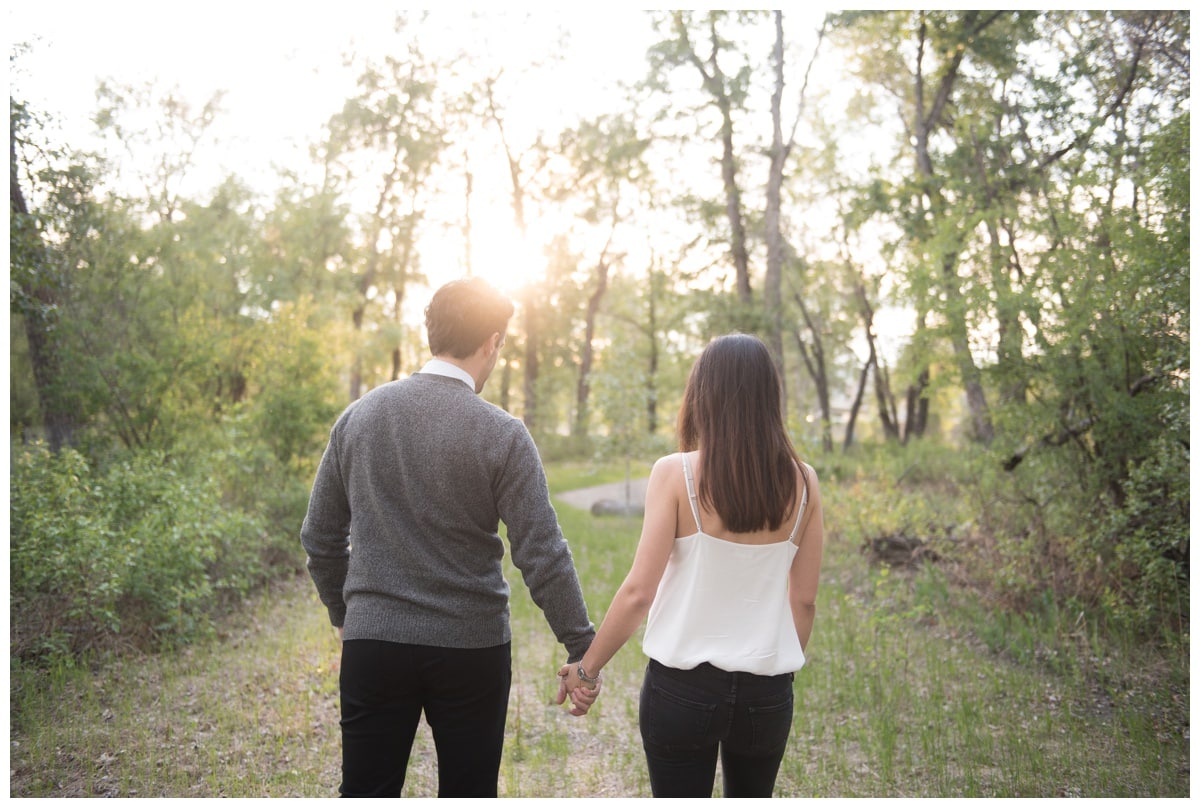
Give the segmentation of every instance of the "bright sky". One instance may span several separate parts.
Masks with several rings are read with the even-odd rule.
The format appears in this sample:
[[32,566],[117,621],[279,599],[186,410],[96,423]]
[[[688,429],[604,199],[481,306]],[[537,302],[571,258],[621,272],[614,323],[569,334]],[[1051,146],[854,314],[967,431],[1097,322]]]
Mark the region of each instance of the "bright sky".
[[[46,0],[9,6],[9,44],[30,43],[32,50],[10,65],[10,87],[43,110],[60,115],[71,133],[91,130],[87,120],[96,108],[95,87],[100,78],[136,85],[154,78],[164,89],[177,85],[198,103],[217,90],[225,90],[225,127],[240,141],[239,162],[253,154],[278,158],[280,145],[305,144],[352,91],[356,72],[343,66],[343,53],[354,52],[380,56],[393,37],[394,6],[379,2],[304,4],[262,0],[214,0],[199,5],[131,0],[98,3],[73,0]],[[494,60],[519,66],[533,55],[547,52],[557,24],[571,28],[569,60],[562,71],[546,72],[545,81],[572,82],[573,91],[558,96],[578,106],[599,104],[619,79],[633,79],[644,71],[643,55],[650,35],[639,11],[581,6],[555,19],[543,12],[534,18],[521,11],[493,12],[487,23],[472,20],[470,11],[455,7],[435,13],[421,31],[444,31],[439,42],[429,41],[430,50],[469,45],[474,53],[495,53]],[[524,98],[543,97],[551,86],[530,86]]]
[[[10,93],[56,118],[68,143],[83,148],[95,130],[89,120],[96,110],[95,88],[101,78],[136,86],[153,80],[161,91],[176,87],[197,106],[222,89],[224,111],[213,131],[222,142],[196,173],[197,196],[233,172],[260,189],[273,186],[272,162],[299,169],[308,166],[307,146],[319,137],[322,126],[352,93],[359,68],[345,68],[342,57],[350,52],[380,57],[397,42],[392,27],[396,7],[380,2],[286,3],[275,0],[215,0],[201,4],[119,0],[115,2],[43,1],[12,4],[7,12],[10,46],[25,43],[31,48],[10,65]],[[510,101],[510,136],[519,150],[532,141],[531,122],[552,134],[586,114],[614,110],[620,81],[633,81],[645,74],[644,54],[653,34],[642,11],[609,6],[579,6],[554,14],[523,9],[490,11],[486,23],[473,18],[472,10],[451,4],[430,15],[421,46],[434,53],[463,48],[507,69],[501,89],[516,93]],[[511,213],[506,209],[507,177],[502,158],[472,169],[476,174],[474,256],[511,251],[514,245],[488,245],[488,241],[510,229]],[[532,59],[554,52],[559,28],[570,29],[565,63],[550,70],[522,73]],[[487,168],[495,169],[495,181],[488,183]]]
[[[287,3],[276,0],[212,0],[204,4],[137,0],[45,0],[12,4],[7,13],[10,44],[27,43],[29,50],[10,63],[10,93],[59,120],[66,143],[83,148],[94,132],[95,88],[101,78],[136,86],[153,80],[160,93],[177,86],[197,107],[218,90],[225,90],[224,112],[213,129],[221,148],[209,150],[184,193],[198,198],[231,172],[263,190],[275,185],[274,163],[301,170],[311,165],[306,148],[320,136],[322,126],[352,93],[360,65],[347,69],[342,60],[349,51],[378,58],[396,46],[394,5],[373,0],[342,3]],[[622,84],[646,76],[646,49],[655,39],[645,12],[618,4],[577,5],[558,10],[545,6],[491,9],[483,22],[467,6],[443,5],[421,26],[423,50],[445,54],[463,47],[489,64],[506,66],[500,90],[509,93],[509,134],[519,151],[528,145],[537,126],[551,136],[586,115],[619,110]],[[538,265],[538,245],[514,242],[507,175],[502,155],[492,153],[472,165],[476,192],[472,201],[474,270],[511,289],[521,284],[517,267]],[[791,38],[817,26],[825,9],[813,6],[784,18]],[[457,263],[462,256],[433,255],[434,248],[424,247],[425,268],[435,286],[438,268]],[[564,61],[551,69],[529,70],[530,61],[561,52]],[[480,129],[490,148],[498,148],[494,131]],[[554,46],[562,28],[569,33],[565,49]]]

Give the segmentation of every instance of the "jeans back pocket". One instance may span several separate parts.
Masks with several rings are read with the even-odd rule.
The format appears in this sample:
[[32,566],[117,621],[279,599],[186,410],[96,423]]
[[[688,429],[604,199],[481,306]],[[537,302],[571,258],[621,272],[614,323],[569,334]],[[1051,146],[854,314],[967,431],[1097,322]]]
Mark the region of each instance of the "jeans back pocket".
[[643,686],[639,710],[639,722],[643,740],[647,743],[676,750],[698,749],[710,746],[719,740],[719,734],[714,727],[714,717],[719,705],[714,701],[702,701],[700,696],[690,689],[686,691],[671,681],[663,682],[650,679]]
[[756,704],[748,706],[747,710],[751,729],[751,753],[771,753],[787,745],[793,717],[793,693],[789,690],[786,695],[769,701],[765,699]]

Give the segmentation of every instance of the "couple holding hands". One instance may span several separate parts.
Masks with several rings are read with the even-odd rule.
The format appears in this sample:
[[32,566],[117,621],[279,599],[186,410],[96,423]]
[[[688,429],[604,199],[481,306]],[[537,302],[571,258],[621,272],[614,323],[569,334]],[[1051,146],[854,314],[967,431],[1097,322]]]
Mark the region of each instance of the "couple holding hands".
[[783,424],[778,372],[763,342],[746,334],[717,338],[705,348],[690,372],[678,421],[680,452],[658,459],[649,478],[642,532],[631,567],[597,630],[590,621],[570,551],[558,524],[536,447],[521,421],[477,396],[495,366],[514,309],[512,301],[479,278],[468,278],[441,286],[424,312],[432,359],[416,375],[375,388],[345,410],[334,425],[314,483],[301,535],[316,590],[343,638],[340,677],[344,796],[399,796],[422,712],[431,728],[438,758],[439,796],[496,796],[511,678],[511,631],[499,522],[505,522],[512,559],[570,661],[560,669],[559,704],[571,699],[573,715],[584,715],[600,695],[602,669],[644,622],[643,650],[649,659],[640,695],[639,721],[653,796],[710,796],[720,756],[725,796],[770,796],[791,729],[794,673],[802,667],[813,621],[824,537],[817,475],[797,455]]

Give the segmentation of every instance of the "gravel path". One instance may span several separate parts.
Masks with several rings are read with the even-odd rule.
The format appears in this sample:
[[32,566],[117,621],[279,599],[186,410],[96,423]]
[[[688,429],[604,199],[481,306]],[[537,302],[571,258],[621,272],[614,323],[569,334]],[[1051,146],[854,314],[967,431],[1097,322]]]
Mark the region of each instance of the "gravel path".
[[555,495],[555,499],[574,507],[584,510],[590,510],[595,503],[604,500],[608,500],[619,503],[628,503],[635,506],[644,507],[648,477],[627,481],[607,484],[576,490]]

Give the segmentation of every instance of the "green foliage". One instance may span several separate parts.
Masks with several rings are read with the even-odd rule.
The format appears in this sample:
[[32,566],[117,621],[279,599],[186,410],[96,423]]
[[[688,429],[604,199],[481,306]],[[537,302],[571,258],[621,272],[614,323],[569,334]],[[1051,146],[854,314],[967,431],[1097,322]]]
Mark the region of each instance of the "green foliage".
[[[797,293],[821,338],[833,402],[855,387],[862,364],[862,304],[903,306],[914,333],[880,335],[886,402],[928,372],[929,436],[957,442],[812,457],[852,494],[832,493],[831,524],[856,545],[882,535],[909,534],[930,542],[994,608],[1064,615],[1161,638],[1186,637],[1189,554],[1190,205],[1189,18],[1179,12],[916,12],[851,12],[834,17],[829,40],[841,48],[858,84],[799,122],[797,146],[785,168],[785,332],[805,336]],[[71,453],[22,455],[13,477],[15,648],[69,650],[102,637],[184,637],[200,631],[210,606],[300,562],[295,539],[314,465],[347,386],[356,391],[411,368],[421,329],[408,323],[428,237],[452,242],[465,222],[433,220],[461,206],[461,181],[485,150],[463,134],[475,122],[451,92],[461,75],[422,49],[412,27],[394,57],[363,66],[355,95],[329,120],[312,186],[295,170],[270,202],[231,178],[200,199],[180,193],[209,138],[221,96],[193,110],[177,92],[105,84],[96,121],[114,144],[152,158],[125,169],[50,143],[47,124],[18,100],[11,100],[11,423],[15,435],[32,435],[59,416]],[[523,180],[531,234],[538,204],[552,202],[563,216],[544,276],[525,292],[537,316],[515,318],[502,400],[531,367],[514,352],[535,341],[536,437],[545,458],[631,467],[674,448],[671,428],[688,367],[707,337],[733,329],[766,332],[762,307],[729,294],[727,211],[712,158],[724,102],[736,131],[738,177],[762,176],[768,15],[720,12],[662,12],[647,85],[663,91],[545,138],[505,167]],[[761,260],[759,190],[743,182],[751,268]],[[969,432],[964,409],[995,426],[989,452],[959,449]],[[797,385],[792,415],[799,440],[816,446],[822,435],[804,423],[809,385]],[[856,436],[877,436],[868,390]],[[514,134],[525,121],[494,110],[486,119]],[[587,327],[596,363],[578,388]],[[803,372],[795,346],[785,340],[789,372]],[[123,197],[114,190],[131,177],[141,190]],[[849,166],[869,139],[868,160]]]
[[[1009,473],[999,468],[988,451],[961,452],[927,441],[905,447],[862,447],[853,455],[819,455],[811,458],[823,482],[827,530],[840,541],[866,551],[873,539],[901,537],[918,540],[937,556],[937,565],[978,596],[1006,627],[1003,636],[1020,637],[1016,621],[1035,612],[1043,623],[1079,622],[1112,638],[1140,638],[1174,647],[1186,635],[1190,621],[1190,525],[1189,450],[1177,431],[1152,443],[1146,459],[1128,471],[1121,504],[1114,504],[1092,475],[1082,474],[1069,453],[1039,454]],[[1021,653],[1034,653],[1036,645],[1054,645],[1041,637]],[[1180,411],[1177,425],[1187,421]]]
[[853,546],[863,548],[874,538],[903,536],[919,539],[940,553],[953,552],[953,544],[972,528],[978,514],[969,489],[980,459],[976,454],[950,451],[932,441],[922,441],[907,447],[891,445],[860,448],[854,455],[818,455],[809,457],[821,480],[830,482],[830,492],[824,495],[823,509],[827,515],[827,527]]
[[306,299],[295,305],[280,305],[271,320],[257,324],[257,349],[248,368],[254,383],[254,394],[242,405],[252,440],[262,441],[283,466],[320,456],[331,425],[340,408],[338,404],[338,381],[323,333],[308,327],[314,306],[311,300]]
[[68,654],[126,643],[145,644],[189,641],[210,629],[209,617],[221,592],[231,589],[242,595],[248,587],[240,580],[246,547],[254,547],[262,526],[240,511],[226,509],[212,480],[153,453],[136,454],[98,470],[72,448],[54,455],[38,444],[15,451],[10,485],[11,513],[10,559],[12,650],[18,657]]
[[1085,576],[1090,572],[1096,578],[1086,590],[1100,597],[1103,613],[1120,626],[1144,634],[1176,635],[1189,625],[1190,559],[1190,451],[1177,439],[1162,436],[1152,444],[1149,457],[1129,471],[1124,504],[1109,513],[1105,521],[1080,540],[1077,566]]

